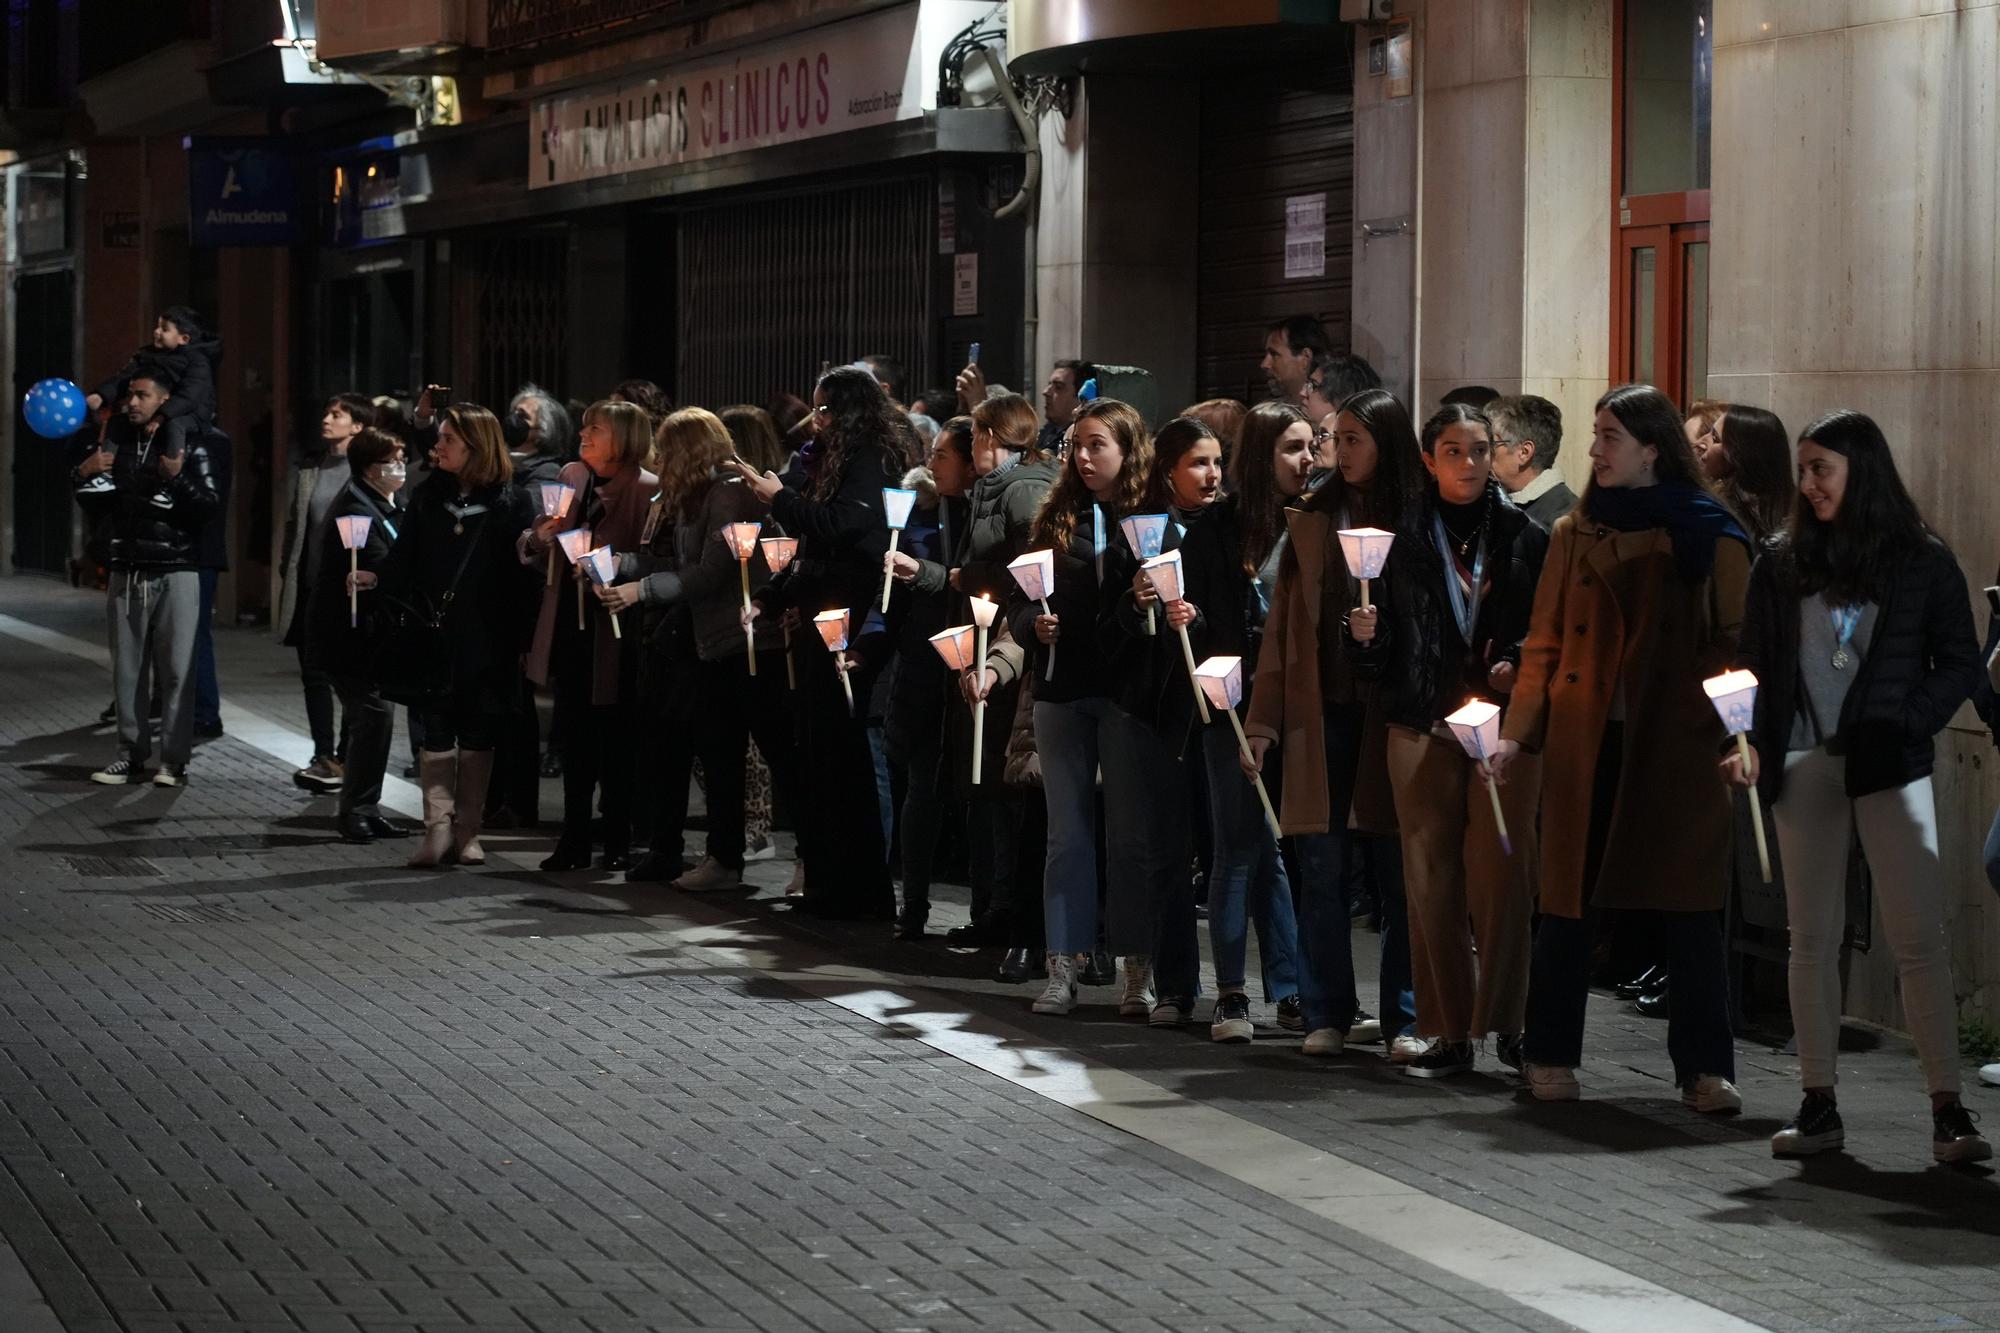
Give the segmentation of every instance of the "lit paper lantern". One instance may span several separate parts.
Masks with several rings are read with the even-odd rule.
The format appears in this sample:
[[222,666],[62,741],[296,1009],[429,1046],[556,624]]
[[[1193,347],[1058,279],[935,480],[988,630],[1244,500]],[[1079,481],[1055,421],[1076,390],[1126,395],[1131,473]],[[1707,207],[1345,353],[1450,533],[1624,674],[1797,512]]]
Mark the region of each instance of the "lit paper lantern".
[[1232,709],[1241,704],[1243,688],[1242,657],[1219,655],[1207,658],[1196,668],[1195,679],[1211,704],[1218,709]]
[[1338,535],[1349,572],[1358,579],[1367,580],[1379,577],[1393,544],[1394,533],[1370,527],[1366,528],[1338,530]]
[[814,616],[814,625],[829,652],[837,653],[842,652],[848,647],[850,619],[850,611],[844,608],[821,612]]
[[1167,514],[1131,515],[1119,520],[1119,526],[1133,554],[1142,560],[1150,559],[1161,554],[1169,519]]
[[614,582],[617,576],[617,558],[612,546],[604,545],[587,551],[583,558],[583,567],[587,577],[598,586],[605,586]]
[[739,561],[747,562],[757,552],[762,523],[753,521],[730,523],[720,528],[720,537]]
[[1142,562],[1142,566],[1160,601],[1170,603],[1182,600],[1183,590],[1182,553],[1177,550],[1154,556]]
[[1026,553],[1006,565],[1026,598],[1033,601],[1045,603],[1053,588],[1053,563],[1055,554],[1052,548]]
[[799,539],[791,537],[764,537],[760,542],[766,564],[774,575],[783,571],[795,557],[799,546]]
[[370,516],[362,515],[336,517],[335,521],[343,546],[351,552],[357,552],[366,546],[373,521]]
[[[1704,680],[1703,687],[1727,731],[1736,738],[1740,762],[1747,773],[1753,761],[1747,734],[1754,724],[1754,710],[1758,680],[1754,673],[1739,668]],[[1767,839],[1758,792],[1753,787],[1747,792],[1763,882],[1767,884],[1773,881]]]
[[947,667],[954,671],[967,671],[977,659],[975,644],[975,628],[972,624],[947,629],[930,637],[929,641]]
[[882,492],[887,526],[894,531],[906,527],[918,495],[914,489],[884,487]]
[[592,533],[590,527],[579,527],[557,535],[557,541],[567,559],[573,564],[581,564],[592,547]]
[[[1469,757],[1484,764],[1499,747],[1501,711],[1498,705],[1486,700],[1472,700],[1444,719]],[[1511,842],[1494,777],[1488,769],[1484,776],[1503,853],[1512,855]]]
[[576,488],[560,482],[542,482],[538,487],[541,510],[544,517],[559,518],[566,516],[576,495]]

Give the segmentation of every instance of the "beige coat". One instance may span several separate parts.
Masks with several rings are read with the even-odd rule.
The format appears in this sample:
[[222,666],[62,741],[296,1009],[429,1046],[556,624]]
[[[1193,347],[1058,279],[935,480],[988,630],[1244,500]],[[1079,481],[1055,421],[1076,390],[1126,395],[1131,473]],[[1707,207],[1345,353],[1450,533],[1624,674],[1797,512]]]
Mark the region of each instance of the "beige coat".
[[[1751,555],[1742,543],[1719,539],[1712,575],[1697,586],[1676,571],[1670,534],[1662,528],[1623,533],[1597,525],[1578,510],[1557,521],[1539,584],[1518,678],[1502,734],[1542,757],[1541,911],[1578,918],[1586,906],[1694,911],[1721,909],[1729,880],[1732,810],[1717,766],[1726,736],[1701,682],[1729,666],[1741,628]],[[1597,759],[1621,678],[1624,692],[1624,733],[1618,786],[1597,884],[1583,883]]]
[[[1345,569],[1332,514],[1297,505],[1285,511],[1289,537],[1265,627],[1245,728],[1247,735],[1275,741],[1282,766],[1281,827],[1286,835],[1322,833],[1350,826],[1349,810],[1333,811],[1325,744],[1320,652],[1322,635],[1344,633],[1340,626],[1321,626],[1322,584],[1331,559],[1334,568]],[[1397,828],[1386,764],[1386,727],[1374,690],[1363,686],[1366,713],[1359,764],[1353,778],[1351,825],[1369,833],[1394,833]]]

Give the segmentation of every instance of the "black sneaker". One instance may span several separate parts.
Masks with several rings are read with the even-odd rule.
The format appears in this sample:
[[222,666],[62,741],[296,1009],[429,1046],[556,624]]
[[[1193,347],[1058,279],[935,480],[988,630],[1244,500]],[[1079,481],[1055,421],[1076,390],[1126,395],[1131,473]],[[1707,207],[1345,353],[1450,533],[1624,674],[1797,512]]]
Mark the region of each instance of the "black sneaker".
[[1280,999],[1275,1006],[1276,1022],[1281,1029],[1292,1032],[1305,1032],[1305,1022],[1300,998],[1296,994]]
[[1988,1160],[1992,1155],[1991,1147],[1974,1126],[1977,1118],[1959,1102],[1954,1101],[1934,1111],[1933,1157],[1940,1163],[1962,1164]]
[[141,781],[142,775],[138,766],[127,759],[121,757],[113,760],[102,769],[91,774],[90,779],[93,783],[104,785],[126,785]]
[[1474,1050],[1470,1041],[1450,1042],[1439,1040],[1431,1043],[1429,1049],[1405,1065],[1404,1072],[1410,1076],[1422,1078],[1439,1078],[1470,1071],[1474,1064]]
[[1233,992],[1222,996],[1216,1002],[1211,1025],[1211,1039],[1220,1043],[1242,1043],[1251,1041],[1254,1036],[1254,1026],[1250,1017],[1250,1007],[1245,993]]
[[1495,1051],[1496,1057],[1501,1063],[1518,1074],[1522,1072],[1525,1062],[1523,1051],[1523,1037],[1519,1034],[1499,1034],[1496,1039]]
[[1380,1044],[1384,1039],[1381,1023],[1376,1017],[1364,1010],[1357,1010],[1353,1022],[1346,1035],[1346,1044]]
[[1808,1092],[1804,1097],[1797,1115],[1773,1136],[1771,1144],[1773,1157],[1802,1157],[1844,1148],[1844,1126],[1838,1113],[1835,1100],[1822,1094]]
[[1079,980],[1080,985],[1093,986],[1112,985],[1117,979],[1117,963],[1108,952],[1100,949],[1093,952],[1083,967]]

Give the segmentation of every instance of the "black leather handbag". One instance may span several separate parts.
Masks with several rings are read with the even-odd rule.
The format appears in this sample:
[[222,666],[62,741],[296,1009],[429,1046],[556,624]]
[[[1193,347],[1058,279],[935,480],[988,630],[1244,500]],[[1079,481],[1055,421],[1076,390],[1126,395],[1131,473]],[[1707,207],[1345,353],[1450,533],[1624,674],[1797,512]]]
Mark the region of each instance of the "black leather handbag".
[[448,586],[435,602],[419,588],[408,596],[380,596],[374,608],[367,651],[368,674],[384,698],[413,708],[435,703],[450,695],[453,652],[445,623],[458,586],[485,530],[483,523],[467,544]]

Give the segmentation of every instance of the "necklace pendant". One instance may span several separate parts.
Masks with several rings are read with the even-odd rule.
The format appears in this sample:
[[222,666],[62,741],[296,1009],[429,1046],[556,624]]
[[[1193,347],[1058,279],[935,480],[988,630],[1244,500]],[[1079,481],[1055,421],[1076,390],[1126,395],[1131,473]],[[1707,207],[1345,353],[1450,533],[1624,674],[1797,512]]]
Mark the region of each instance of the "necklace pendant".
[[1852,664],[1852,657],[1848,649],[1844,646],[1839,646],[1832,655],[1831,664],[1835,670],[1845,671]]
[[464,531],[464,526],[462,520],[454,524],[453,530],[454,536],[462,536]]

